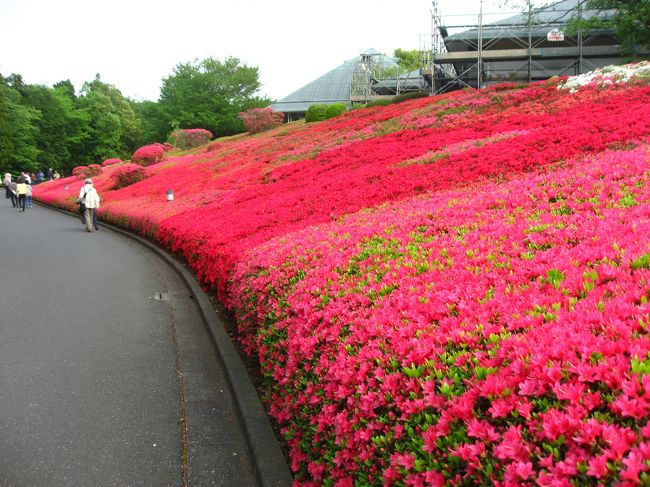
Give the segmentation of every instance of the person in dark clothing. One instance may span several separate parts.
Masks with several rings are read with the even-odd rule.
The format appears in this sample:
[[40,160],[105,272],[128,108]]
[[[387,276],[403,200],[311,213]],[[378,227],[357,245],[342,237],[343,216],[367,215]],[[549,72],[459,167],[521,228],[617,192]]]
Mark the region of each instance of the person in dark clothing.
[[3,183],[5,186],[7,194],[7,197],[11,199],[12,205],[14,208],[18,207],[17,185],[14,181],[12,181],[10,173],[6,173],[3,180]]

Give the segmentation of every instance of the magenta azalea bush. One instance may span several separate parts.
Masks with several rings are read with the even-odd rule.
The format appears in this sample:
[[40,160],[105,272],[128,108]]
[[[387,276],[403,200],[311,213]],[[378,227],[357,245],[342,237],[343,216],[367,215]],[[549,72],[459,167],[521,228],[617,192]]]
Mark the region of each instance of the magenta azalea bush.
[[[349,112],[318,124],[295,124],[256,135],[221,139],[204,150],[169,156],[165,163],[148,168],[148,180],[115,190],[110,167],[94,181],[103,199],[99,217],[151,238],[186,260],[204,286],[214,290],[236,317],[241,343],[260,363],[266,407],[282,433],[296,485],[499,485],[646,485],[650,483],[650,131],[650,86],[645,76],[614,76],[608,84],[587,80],[583,86],[557,79],[528,85],[502,84],[478,91],[466,90]],[[34,187],[36,199],[71,209],[79,188],[67,178]],[[163,198],[168,189],[174,190],[174,201]]]
[[122,159],[116,158],[111,158],[104,160],[101,165],[102,167],[106,167],[110,165],[118,164],[123,162]]
[[143,146],[136,150],[132,156],[131,162],[143,166],[147,166],[161,162],[164,156],[165,150],[164,145],[157,143],[149,145]]
[[84,171],[88,170],[88,166],[82,165],[73,168],[71,174],[78,179],[83,179],[86,177]]
[[114,183],[114,188],[118,189],[129,186],[144,179],[148,176],[146,167],[136,164],[127,164],[118,168],[112,173],[111,177]]
[[239,117],[242,121],[248,133],[253,134],[261,132],[282,125],[285,115],[284,113],[275,111],[269,107],[265,108],[253,108],[243,112],[239,113]]
[[169,138],[172,145],[177,148],[184,149],[194,148],[207,143],[212,139],[212,133],[205,129],[198,129],[182,129],[172,132]]
[[98,164],[91,164],[86,166],[87,165],[76,166],[72,171],[72,175],[78,179],[82,179],[94,177],[102,173],[102,166]]

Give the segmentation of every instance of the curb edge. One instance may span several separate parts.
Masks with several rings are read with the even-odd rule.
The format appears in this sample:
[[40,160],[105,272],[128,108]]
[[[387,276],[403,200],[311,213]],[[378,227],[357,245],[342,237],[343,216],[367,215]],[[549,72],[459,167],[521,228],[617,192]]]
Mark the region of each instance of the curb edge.
[[[204,323],[207,328],[216,350],[217,356],[224,368],[230,391],[237,406],[237,412],[242,422],[247,445],[251,454],[258,484],[263,487],[283,487],[292,485],[292,476],[263,406],[251,379],[221,321],[217,316],[209,299],[194,276],[172,256],[154,243],[137,235],[105,222],[97,222],[102,226],[136,241],[154,252],[181,277],[195,299]],[[74,217],[74,212],[34,200],[39,205]]]

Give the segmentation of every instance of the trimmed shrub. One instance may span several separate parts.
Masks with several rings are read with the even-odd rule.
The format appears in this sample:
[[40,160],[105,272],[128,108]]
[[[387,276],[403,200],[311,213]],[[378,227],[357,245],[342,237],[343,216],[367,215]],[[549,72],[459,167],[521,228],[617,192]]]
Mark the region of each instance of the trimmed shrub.
[[98,175],[102,173],[102,166],[98,164],[90,164],[84,172],[85,176],[88,177],[93,177]]
[[102,167],[98,164],[91,164],[87,166],[83,165],[75,167],[72,171],[72,175],[76,177],[81,180],[87,178],[96,176],[102,173]]
[[222,147],[222,145],[220,142],[214,141],[213,141],[205,148],[205,152],[211,152],[216,150]]
[[430,95],[429,94],[429,93],[425,91],[415,91],[417,92],[412,92],[399,95],[394,97],[392,101],[394,102],[392,103],[398,103],[409,100],[414,99],[422,98]]
[[323,104],[315,104],[309,106],[307,110],[305,119],[306,123],[318,122],[326,119],[327,109],[327,105]]
[[326,111],[326,118],[329,119],[338,116],[347,111],[347,108],[345,104],[341,103],[333,103],[335,104],[328,105]]
[[138,182],[148,177],[148,174],[146,168],[137,164],[128,164],[117,169],[111,176],[115,189],[123,188]]
[[376,106],[385,106],[389,105],[393,103],[393,99],[391,98],[388,98],[384,99],[379,99],[373,100],[367,103],[366,106],[368,108]]
[[285,115],[284,113],[275,111],[269,107],[264,108],[256,108],[250,109],[245,112],[240,112],[238,115],[244,124],[247,131],[251,134],[257,133],[282,125]]
[[103,167],[116,164],[123,162],[122,159],[116,158],[111,158],[104,160],[101,165]]
[[182,129],[176,130],[169,135],[169,140],[174,147],[182,149],[187,149],[196,147],[205,144],[211,140],[213,135],[210,131],[198,128],[196,129]]
[[133,163],[138,164],[142,166],[147,166],[158,163],[163,159],[165,150],[163,145],[159,143],[155,143],[147,146],[143,146],[136,150],[131,159]]
[[76,177],[78,178],[76,179],[85,179],[85,172],[88,168],[88,166],[82,165],[80,166],[76,166],[76,167],[72,169],[72,175]]

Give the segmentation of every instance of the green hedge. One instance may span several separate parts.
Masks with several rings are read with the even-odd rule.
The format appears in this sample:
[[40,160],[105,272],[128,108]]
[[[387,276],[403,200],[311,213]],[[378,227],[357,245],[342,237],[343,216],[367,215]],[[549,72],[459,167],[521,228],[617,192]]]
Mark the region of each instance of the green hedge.
[[378,106],[385,106],[389,105],[393,103],[393,99],[391,98],[387,98],[385,99],[381,99],[373,100],[367,103],[366,106],[367,108]]
[[429,93],[424,91],[418,91],[396,96],[392,98],[387,98],[374,100],[364,104],[358,104],[353,106],[351,110],[355,110],[377,106],[385,106],[405,101],[424,97],[429,96]]
[[310,105],[307,110],[305,119],[306,123],[317,122],[322,121],[326,119],[327,111],[327,105],[323,104],[316,104]]
[[338,116],[347,111],[347,106],[342,103],[335,103],[327,106],[326,114],[326,118],[329,119]]
[[317,122],[338,116],[347,111],[346,105],[342,103],[334,103],[329,105],[323,104],[318,104],[310,105],[307,110],[305,119],[306,123]]
[[416,92],[412,92],[396,96],[393,99],[393,103],[399,103],[405,101],[424,97],[429,96],[429,93],[424,91],[418,91]]

